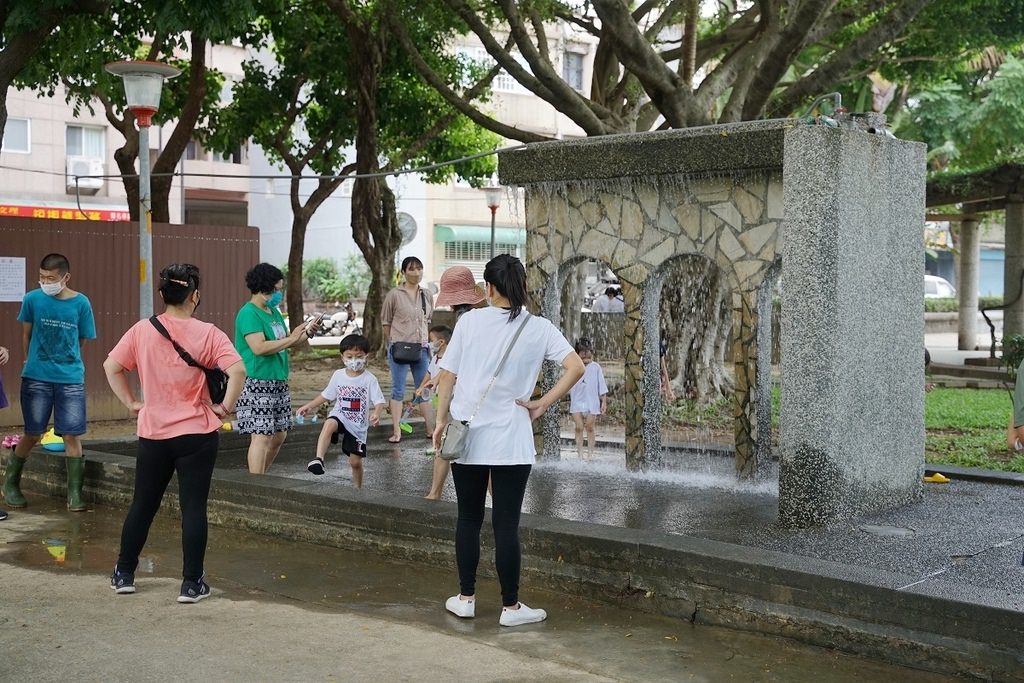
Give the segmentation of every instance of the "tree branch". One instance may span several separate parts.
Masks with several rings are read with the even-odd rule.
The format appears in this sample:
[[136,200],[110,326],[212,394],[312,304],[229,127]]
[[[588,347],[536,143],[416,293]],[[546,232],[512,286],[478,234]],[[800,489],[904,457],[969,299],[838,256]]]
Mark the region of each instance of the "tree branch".
[[690,114],[686,103],[681,95],[682,91],[680,79],[665,63],[646,39],[632,19],[627,7],[622,0],[596,0],[594,6],[602,22],[603,29],[612,37],[615,52],[623,66],[634,74],[645,91],[673,127],[684,127],[690,124]]
[[502,123],[484,114],[453,90],[445,81],[427,62],[408,34],[401,20],[393,12],[388,14],[387,20],[400,44],[407,53],[415,69],[449,104],[482,127],[506,138],[526,142],[537,142],[551,140],[549,138]]
[[769,104],[767,113],[771,116],[785,116],[792,112],[811,95],[820,92],[841,77],[843,73],[868,57],[882,45],[896,38],[931,0],[905,0],[895,6],[868,31],[854,39],[843,48],[832,55],[827,61],[812,72],[785,89],[780,96]]

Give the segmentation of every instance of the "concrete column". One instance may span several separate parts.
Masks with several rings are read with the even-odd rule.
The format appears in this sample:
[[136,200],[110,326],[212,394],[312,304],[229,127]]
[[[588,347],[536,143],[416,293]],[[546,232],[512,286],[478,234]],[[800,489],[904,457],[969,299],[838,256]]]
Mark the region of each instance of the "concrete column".
[[977,344],[978,290],[978,276],[980,252],[977,216],[971,216],[962,218],[960,225],[960,268],[957,274],[957,284],[959,304],[958,327],[958,350],[974,350]]
[[782,374],[779,499],[780,523],[790,527],[820,526],[868,512],[894,508],[919,498],[924,460],[924,390],[921,367],[924,326],[923,315],[907,321],[906,311],[923,311],[921,224],[925,206],[925,146],[851,130],[797,125],[786,133],[784,166],[785,234],[782,258]]
[[1005,212],[1005,250],[1004,273],[1004,301],[1008,303],[1017,297],[1017,302],[1004,311],[1003,336],[1024,334],[1024,296],[1020,296],[1021,275],[1024,270],[1024,202],[1020,196],[1007,197]]
[[627,469],[640,470],[658,463],[661,450],[660,419],[661,398],[660,391],[660,364],[658,352],[659,335],[657,310],[660,287],[650,283],[632,283],[625,274],[619,273],[625,305],[624,338],[625,356],[624,364],[625,414],[625,454]]

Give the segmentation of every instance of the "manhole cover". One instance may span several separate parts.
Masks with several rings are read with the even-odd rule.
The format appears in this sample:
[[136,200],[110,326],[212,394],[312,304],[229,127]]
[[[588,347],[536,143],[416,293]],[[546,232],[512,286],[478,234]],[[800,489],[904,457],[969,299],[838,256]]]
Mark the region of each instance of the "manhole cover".
[[916,533],[913,529],[902,527],[883,525],[861,525],[858,529],[866,533],[878,536],[897,537],[907,537],[912,536]]

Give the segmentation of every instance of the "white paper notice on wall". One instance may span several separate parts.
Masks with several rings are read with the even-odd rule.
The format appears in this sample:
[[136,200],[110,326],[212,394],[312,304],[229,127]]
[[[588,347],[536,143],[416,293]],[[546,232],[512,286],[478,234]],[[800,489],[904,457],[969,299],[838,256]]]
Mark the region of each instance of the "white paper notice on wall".
[[25,296],[26,268],[26,262],[24,257],[8,257],[0,256],[0,302],[21,302]]

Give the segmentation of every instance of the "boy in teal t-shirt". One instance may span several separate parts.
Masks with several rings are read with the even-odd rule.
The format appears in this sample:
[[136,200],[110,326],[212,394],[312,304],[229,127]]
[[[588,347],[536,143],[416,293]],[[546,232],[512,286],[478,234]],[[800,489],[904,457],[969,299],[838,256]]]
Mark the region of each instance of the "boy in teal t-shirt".
[[82,342],[97,337],[91,304],[86,296],[67,286],[71,276],[68,258],[53,252],[44,257],[39,268],[39,288],[26,293],[18,318],[23,324],[23,343],[26,359],[22,374],[20,399],[26,433],[8,459],[4,474],[3,493],[8,505],[15,508],[25,507],[27,503],[20,490],[21,473],[28,455],[46,431],[52,414],[55,434],[63,437],[67,465],[68,509],[81,512],[87,508],[81,498],[84,465],[80,437],[86,430],[85,370],[80,351]]

